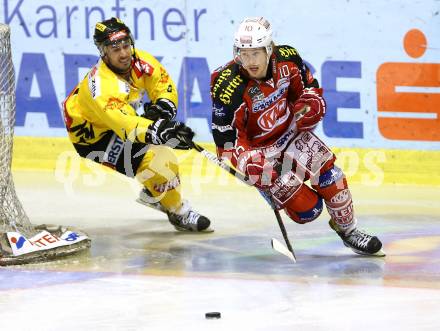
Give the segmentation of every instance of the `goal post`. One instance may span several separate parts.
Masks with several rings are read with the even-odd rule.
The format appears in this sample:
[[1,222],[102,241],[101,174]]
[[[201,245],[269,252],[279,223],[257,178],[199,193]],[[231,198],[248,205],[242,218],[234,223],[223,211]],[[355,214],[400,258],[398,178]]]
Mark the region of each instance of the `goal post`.
[[90,245],[90,240],[84,232],[70,227],[51,225],[44,225],[34,226],[28,218],[16,193],[11,171],[16,106],[15,93],[15,76],[11,53],[10,34],[10,29],[8,25],[0,23],[0,265],[22,264],[49,260],[88,249]]

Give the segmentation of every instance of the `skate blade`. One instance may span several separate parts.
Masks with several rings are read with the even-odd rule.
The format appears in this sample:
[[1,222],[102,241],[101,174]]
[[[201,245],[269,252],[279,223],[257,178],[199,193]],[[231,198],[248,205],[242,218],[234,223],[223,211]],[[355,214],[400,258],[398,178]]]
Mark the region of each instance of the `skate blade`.
[[386,255],[383,249],[381,249],[377,252],[372,254],[360,251],[353,248],[349,246],[346,247],[348,247],[354,252],[360,255],[366,256],[377,257],[385,257]]
[[166,211],[163,207],[159,206],[159,207],[153,204],[146,202],[143,200],[137,197],[136,202],[138,202],[138,203],[151,208],[161,212],[166,213]]
[[208,228],[201,231],[197,231],[199,232],[206,233],[211,233],[215,231],[213,228],[209,227]]
[[176,230],[180,232],[185,232],[193,234],[211,233],[215,231],[213,228],[209,227],[205,229],[200,231],[196,231],[181,227],[179,227],[175,225],[173,225]]
[[385,257],[386,255],[385,251],[382,249],[379,250],[379,251],[372,255],[373,256],[381,257]]

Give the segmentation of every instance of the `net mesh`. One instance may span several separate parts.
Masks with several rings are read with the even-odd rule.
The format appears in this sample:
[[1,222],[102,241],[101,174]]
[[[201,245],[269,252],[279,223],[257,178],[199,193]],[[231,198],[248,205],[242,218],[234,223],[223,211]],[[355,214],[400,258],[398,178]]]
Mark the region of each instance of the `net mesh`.
[[17,231],[28,236],[35,234],[37,232],[30,222],[16,194],[11,171],[11,167],[13,144],[15,117],[15,75],[12,60],[10,40],[10,30],[8,26],[0,23],[0,199],[1,203],[0,210],[0,232],[13,231]]
[[[48,261],[80,252],[87,252],[92,242],[83,231],[72,227],[45,224],[36,226],[31,224],[16,194],[11,169],[16,106],[15,93],[15,76],[12,60],[10,38],[10,30],[7,25],[0,23],[0,266]],[[43,239],[47,239],[46,243],[41,244]]]

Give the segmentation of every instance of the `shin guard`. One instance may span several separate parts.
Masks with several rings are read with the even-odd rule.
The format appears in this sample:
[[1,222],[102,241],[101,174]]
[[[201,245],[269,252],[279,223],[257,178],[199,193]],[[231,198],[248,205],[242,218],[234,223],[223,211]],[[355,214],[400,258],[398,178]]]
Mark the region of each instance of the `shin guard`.
[[333,165],[333,166],[319,176],[319,184],[314,186],[318,193],[324,200],[329,213],[336,226],[343,232],[348,232],[356,226],[356,220],[354,216],[353,204],[350,190],[349,189],[344,175],[341,169]]

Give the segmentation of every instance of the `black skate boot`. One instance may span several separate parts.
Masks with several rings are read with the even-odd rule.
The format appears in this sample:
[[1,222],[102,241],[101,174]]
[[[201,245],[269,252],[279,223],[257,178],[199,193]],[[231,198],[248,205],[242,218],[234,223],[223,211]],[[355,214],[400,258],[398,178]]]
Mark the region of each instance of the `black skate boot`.
[[139,195],[136,201],[139,203],[165,213],[167,213],[165,209],[156,198],[154,198],[150,191],[146,188],[144,187],[139,194]]
[[356,228],[345,234],[339,230],[338,230],[332,219],[329,222],[330,227],[337,233],[342,240],[345,246],[350,248],[356,253],[362,255],[366,255],[382,257],[386,255],[382,249],[382,244],[380,240],[376,236],[372,236],[367,234]]
[[184,200],[181,207],[178,212],[174,213],[171,212],[167,212],[168,217],[170,222],[178,231],[201,232],[213,232],[214,230],[210,228],[210,220],[206,217],[198,213],[191,208],[188,202]]
[[182,206],[178,213],[169,212],[162,206],[158,200],[153,197],[151,193],[148,189],[144,187],[141,191],[136,201],[139,203],[149,207],[167,214],[169,222],[179,231],[200,232],[213,232],[214,230],[209,227],[210,223],[209,219],[203,216],[192,210],[188,202],[185,199],[182,203]]

